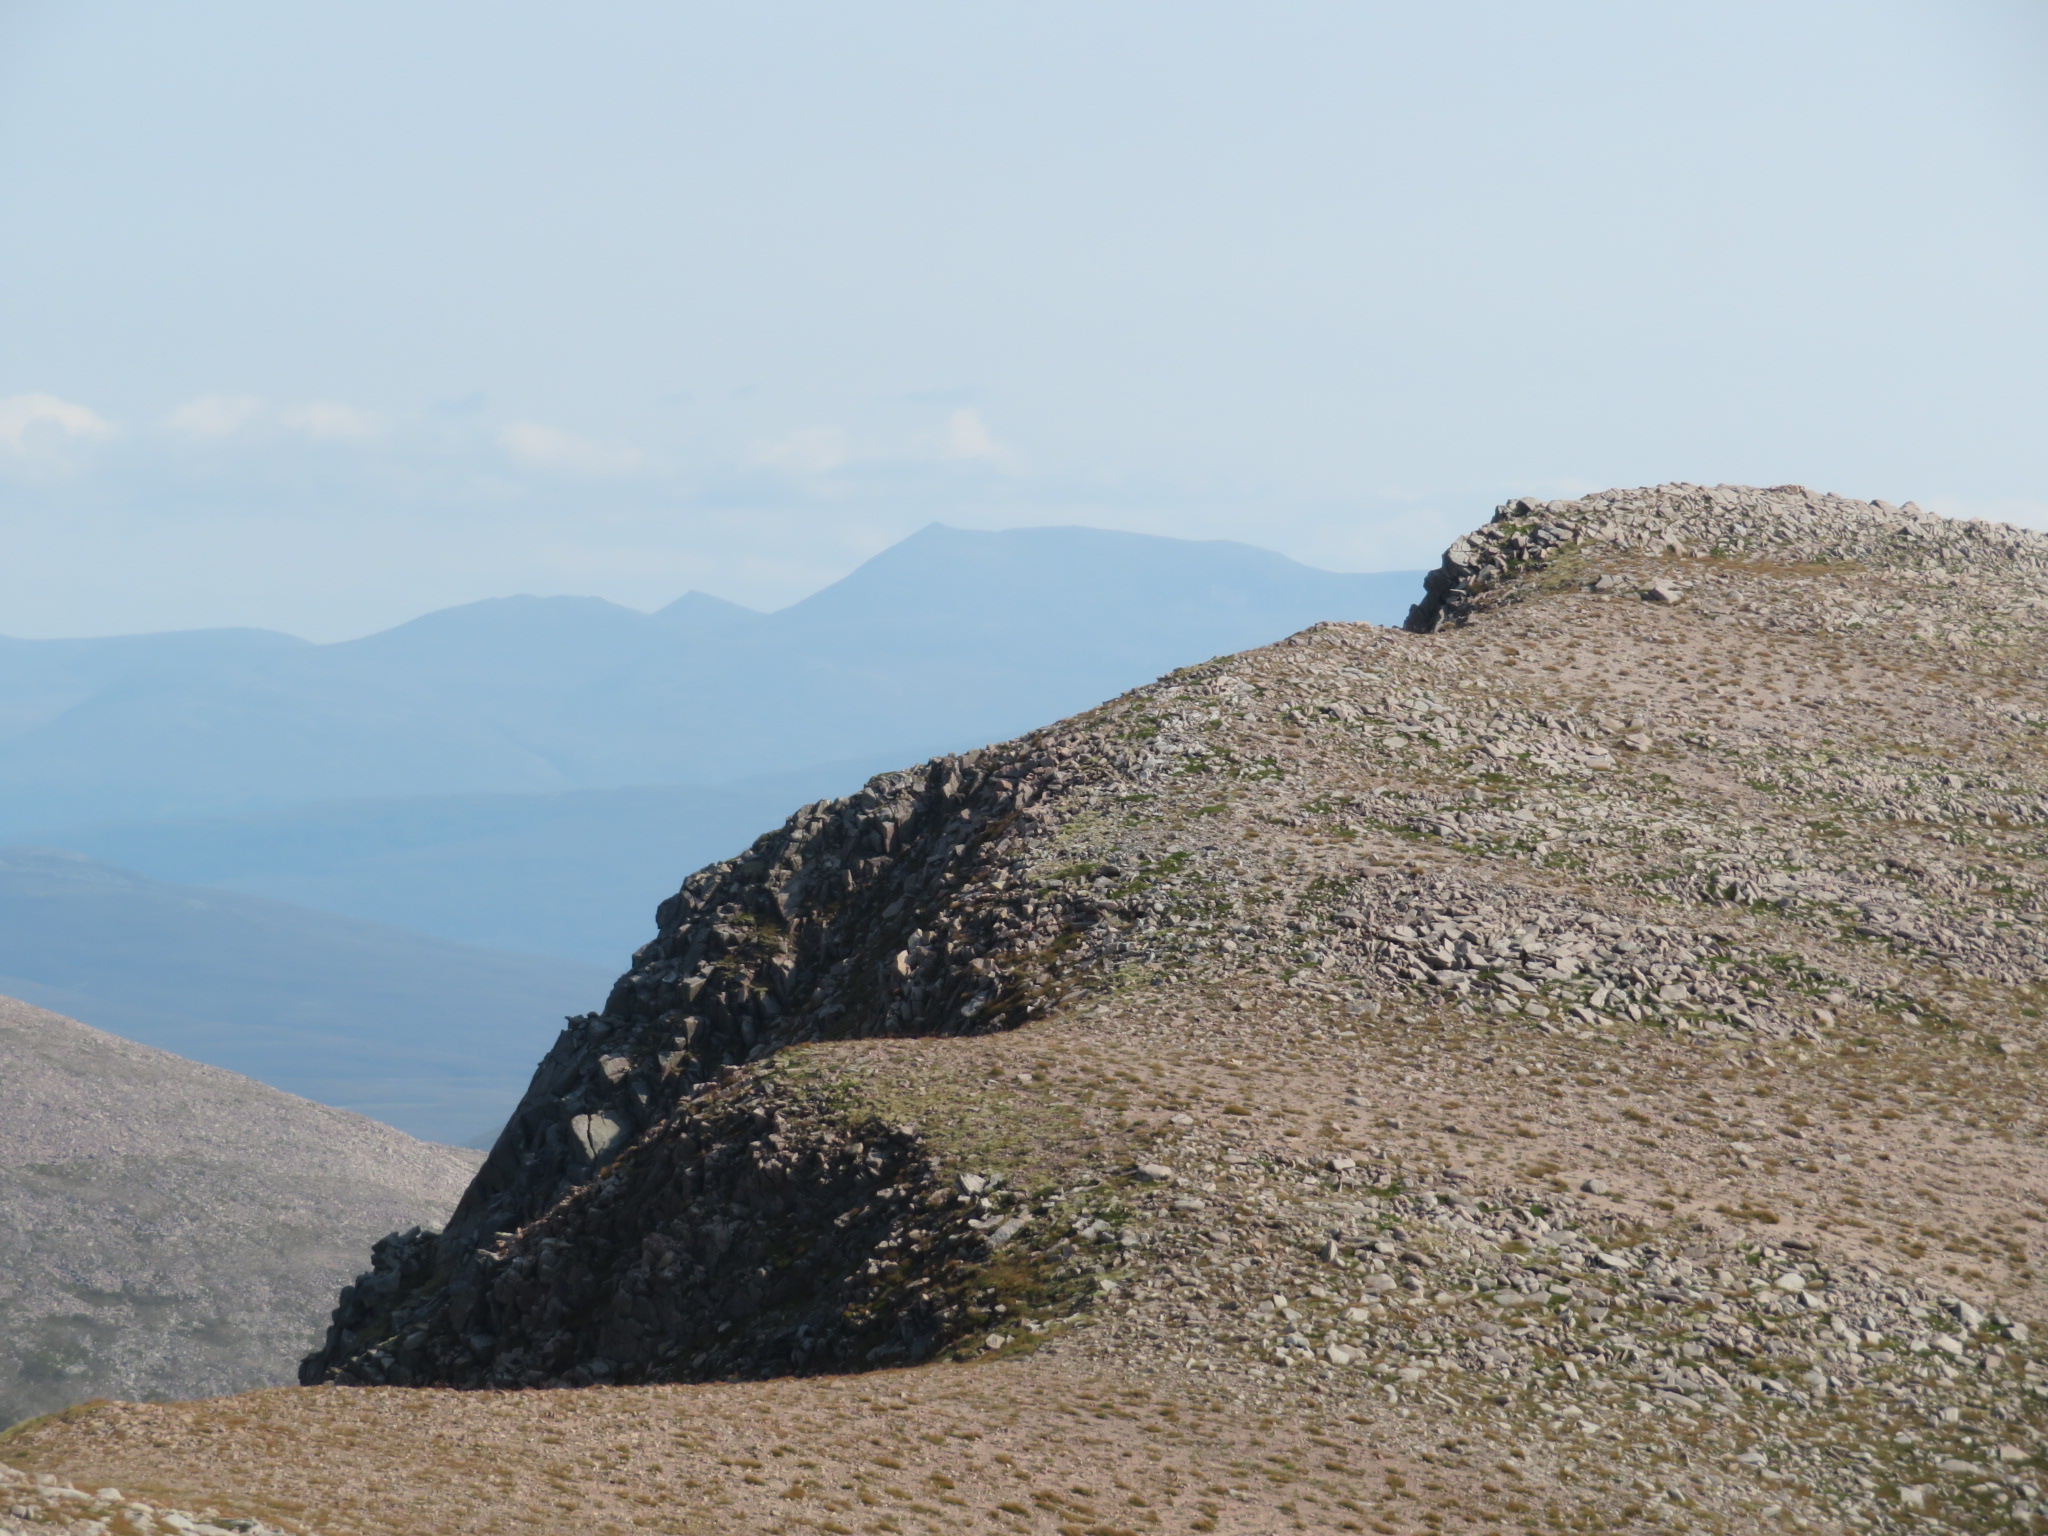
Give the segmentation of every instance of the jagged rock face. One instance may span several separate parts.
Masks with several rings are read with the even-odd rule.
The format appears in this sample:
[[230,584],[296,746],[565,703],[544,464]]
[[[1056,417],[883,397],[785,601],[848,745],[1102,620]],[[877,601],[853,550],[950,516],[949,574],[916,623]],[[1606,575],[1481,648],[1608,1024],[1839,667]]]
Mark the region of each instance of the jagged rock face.
[[[768,1074],[685,1104],[551,1211],[532,1241],[476,1250],[385,1347],[338,1363],[343,1379],[501,1387],[639,1382],[688,1376],[739,1377],[850,1369],[929,1356],[946,1332],[942,1296],[928,1279],[988,1250],[912,1128],[871,1122],[854,1127],[801,1089]],[[435,1235],[416,1229],[378,1244],[371,1271],[345,1294],[335,1319],[337,1340],[390,1327],[394,1308],[434,1277],[439,1259]]]
[[[1039,831],[1031,809],[1075,775],[1075,745],[1028,739],[1012,746],[940,759],[912,772],[880,776],[854,797],[806,807],[738,858],[701,870],[657,910],[660,937],[638,951],[601,1012],[570,1020],[444,1232],[396,1235],[379,1248],[373,1267],[343,1298],[325,1348],[306,1362],[301,1379],[563,1381],[594,1336],[555,1329],[546,1349],[467,1348],[467,1339],[538,1327],[526,1283],[537,1267],[552,1282],[563,1237],[547,1236],[548,1252],[512,1261],[510,1243],[540,1218],[583,1239],[597,1189],[599,1210],[641,1210],[623,1191],[667,1175],[705,1146],[703,1125],[735,1123],[714,1089],[722,1071],[803,1042],[885,1035],[965,1034],[1013,1027],[1048,1008],[1055,949],[1086,948],[1101,907],[1085,887],[1046,900],[999,869],[1018,841]],[[933,1331],[911,1320],[881,1342],[827,1313],[860,1310],[832,1287],[882,1234],[857,1226],[799,1269],[826,1309],[808,1322],[783,1324],[776,1342],[745,1353],[755,1369],[844,1364],[854,1347],[929,1351]],[[614,1338],[600,1346],[618,1379],[722,1369],[742,1350],[697,1348],[671,1297],[662,1326],[630,1349]],[[809,1117],[781,1166],[833,1167],[860,1130]],[[432,1315],[435,1349],[370,1360],[364,1345]],[[449,1316],[445,1298],[478,1296],[488,1286],[504,1319],[479,1328]],[[825,1201],[789,1214],[796,1223],[846,1214]],[[599,1179],[644,1134],[636,1160],[615,1178]],[[719,1220],[743,1228],[750,1218],[743,1198]],[[636,1276],[605,1270],[605,1285],[631,1291]],[[726,1165],[713,1158],[690,1176],[717,1179]],[[550,1291],[554,1317],[573,1309]]]
[[1095,917],[1085,897],[1048,906],[1019,891],[971,905],[960,900],[961,889],[1006,854],[1020,817],[1072,775],[1073,751],[1026,741],[879,777],[854,797],[807,806],[739,857],[701,870],[657,910],[658,938],[637,952],[600,1013],[574,1019],[537,1070],[533,1083],[449,1225],[452,1245],[528,1222],[731,1064],[758,1059],[797,1042],[885,1035],[963,1034],[1012,1027],[1046,1007],[1044,961],[1056,939]]

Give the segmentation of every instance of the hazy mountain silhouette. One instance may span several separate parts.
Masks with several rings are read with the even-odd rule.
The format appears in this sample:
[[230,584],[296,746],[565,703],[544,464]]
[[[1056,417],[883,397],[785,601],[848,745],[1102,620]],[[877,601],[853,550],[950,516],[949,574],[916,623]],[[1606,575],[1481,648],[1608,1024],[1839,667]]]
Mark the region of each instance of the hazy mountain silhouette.
[[1417,575],[1325,573],[1251,546],[1069,528],[975,533],[933,525],[872,559],[843,580],[776,614],[759,614],[696,592],[651,615],[592,598],[511,597],[451,608],[359,640],[319,646],[264,632],[227,631],[75,641],[0,641],[0,836],[100,821],[246,814],[325,800],[573,790],[726,781],[828,761],[914,758],[1003,737],[1209,656],[1269,641],[1322,618],[1397,621],[1417,592]]
[[57,642],[0,641],[0,834],[79,851],[169,881],[238,890],[480,944],[609,964],[643,940],[651,903],[683,872],[737,849],[800,802],[848,792],[874,771],[1027,730],[1194,661],[1275,639],[1322,618],[1398,621],[1421,588],[1418,574],[1337,575],[1242,545],[1067,528],[982,533],[932,526],[872,559],[843,580],[773,615],[694,591],[652,615],[591,598],[510,597],[437,612],[365,639],[325,647],[253,630]]

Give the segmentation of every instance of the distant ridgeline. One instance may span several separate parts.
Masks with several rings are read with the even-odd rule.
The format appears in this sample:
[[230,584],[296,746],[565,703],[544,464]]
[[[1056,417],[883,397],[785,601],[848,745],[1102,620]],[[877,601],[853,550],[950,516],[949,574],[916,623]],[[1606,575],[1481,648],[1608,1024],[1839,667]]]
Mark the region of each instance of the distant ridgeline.
[[63,642],[0,641],[0,839],[66,849],[164,881],[231,889],[500,949],[605,964],[644,936],[645,915],[681,869],[721,856],[805,801],[849,792],[878,770],[1007,737],[1195,661],[1275,639],[1323,618],[1398,623],[1419,590],[1420,573],[1333,575],[1251,548],[1075,528],[978,534],[934,526],[876,557],[844,580],[777,614],[759,614],[695,592],[653,615],[586,598],[511,598],[446,610],[367,639],[320,647],[262,631],[232,631]]
[[333,799],[559,791],[638,785],[719,782],[810,763],[912,757],[1002,738],[1188,663],[1274,639],[1321,618],[1396,623],[1414,596],[1418,573],[1342,576],[1246,546],[1070,528],[981,533],[931,526],[794,607],[764,615],[695,592],[653,615],[590,598],[506,598],[449,609],[360,640],[319,646],[262,631],[220,631],[68,641],[0,641],[0,838],[99,821],[236,814]]

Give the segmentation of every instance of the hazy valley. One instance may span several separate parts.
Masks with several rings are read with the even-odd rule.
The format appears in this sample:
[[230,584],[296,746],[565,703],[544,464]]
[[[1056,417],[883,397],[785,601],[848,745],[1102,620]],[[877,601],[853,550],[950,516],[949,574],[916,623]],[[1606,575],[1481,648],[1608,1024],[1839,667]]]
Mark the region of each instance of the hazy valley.
[[463,1143],[493,1135],[521,1091],[529,1059],[606,983],[599,967],[456,944],[401,929],[231,892],[163,884],[71,854],[15,849],[0,852],[0,991],[148,1045],[262,1081],[289,1093],[356,1111],[431,1140]]

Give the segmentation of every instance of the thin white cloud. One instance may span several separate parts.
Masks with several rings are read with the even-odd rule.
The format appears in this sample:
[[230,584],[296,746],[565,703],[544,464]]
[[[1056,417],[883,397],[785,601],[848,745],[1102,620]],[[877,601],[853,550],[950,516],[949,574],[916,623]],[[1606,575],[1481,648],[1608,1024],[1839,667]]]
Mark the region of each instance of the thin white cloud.
[[117,428],[86,406],[44,393],[27,393],[0,398],[0,446],[12,454],[26,456],[54,438],[91,440],[112,437]]
[[283,425],[313,438],[327,440],[360,441],[376,437],[384,431],[386,423],[383,417],[354,407],[332,401],[317,401],[286,409],[280,414]]
[[748,456],[752,464],[801,475],[822,475],[858,462],[870,468],[908,470],[913,466],[940,463],[985,463],[1009,472],[1020,466],[1016,450],[998,440],[975,409],[962,408],[952,411],[936,433],[926,430],[887,448],[871,445],[858,449],[850,433],[841,427],[826,425],[804,428],[755,443]]
[[188,401],[171,411],[165,419],[165,425],[175,432],[195,439],[216,440],[232,436],[250,424],[265,408],[262,399],[251,396],[205,395]]
[[629,446],[607,443],[534,422],[513,422],[498,429],[497,444],[516,462],[531,467],[595,475],[614,475],[632,472],[644,463],[643,455]]
[[843,429],[831,425],[798,430],[756,445],[750,457],[755,464],[805,474],[821,474],[842,467],[851,461],[853,453],[850,437]]
[[1013,449],[997,441],[977,412],[969,407],[951,412],[946,427],[946,455],[958,460],[983,461],[1006,470],[1016,468],[1017,456]]
[[380,414],[334,401],[320,400],[278,408],[260,397],[240,395],[204,395],[181,404],[165,417],[165,425],[171,430],[194,440],[221,441],[260,426],[282,427],[289,432],[321,442],[364,442],[383,436],[392,423]]

